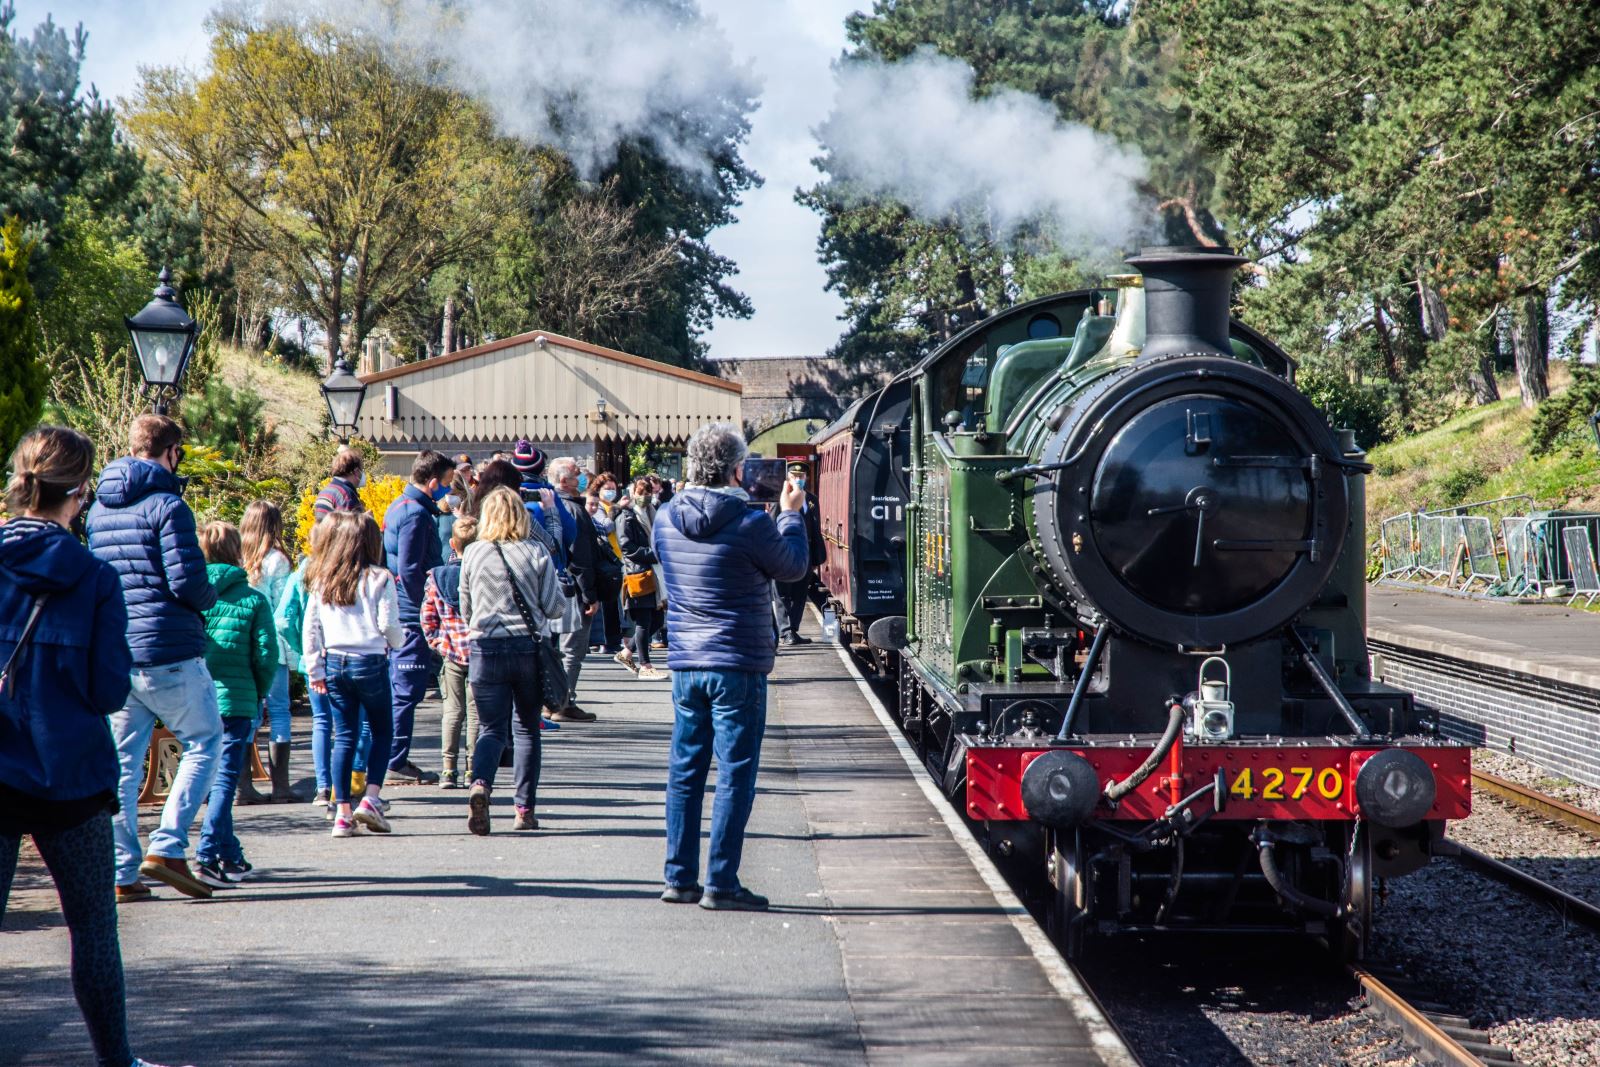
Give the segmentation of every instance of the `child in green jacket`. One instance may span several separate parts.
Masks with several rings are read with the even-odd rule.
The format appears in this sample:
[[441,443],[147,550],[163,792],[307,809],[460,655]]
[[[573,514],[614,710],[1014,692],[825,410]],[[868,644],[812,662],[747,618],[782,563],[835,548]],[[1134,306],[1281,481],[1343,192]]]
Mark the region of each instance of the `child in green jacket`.
[[245,771],[257,716],[279,666],[278,639],[271,608],[265,597],[251,588],[243,566],[240,531],[229,523],[211,522],[198,532],[209,578],[218,593],[215,605],[204,614],[207,637],[205,660],[217,692],[224,733],[223,746],[196,853],[198,879],[221,889],[236,884],[252,871],[234,832],[232,809],[238,778]]

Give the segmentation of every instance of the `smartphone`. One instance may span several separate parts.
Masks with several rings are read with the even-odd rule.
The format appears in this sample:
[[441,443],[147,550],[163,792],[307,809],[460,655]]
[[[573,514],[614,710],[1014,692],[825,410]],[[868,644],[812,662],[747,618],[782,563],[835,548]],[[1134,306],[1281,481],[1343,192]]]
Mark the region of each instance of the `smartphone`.
[[786,477],[786,461],[782,459],[769,459],[747,458],[743,464],[743,479],[742,486],[749,495],[752,503],[759,504],[778,503]]

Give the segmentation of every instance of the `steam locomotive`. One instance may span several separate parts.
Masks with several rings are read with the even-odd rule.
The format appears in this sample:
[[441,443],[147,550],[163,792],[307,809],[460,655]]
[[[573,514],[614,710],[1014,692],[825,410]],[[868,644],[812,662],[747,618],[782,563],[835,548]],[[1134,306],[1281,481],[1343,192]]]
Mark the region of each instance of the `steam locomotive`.
[[1149,930],[1308,931],[1351,959],[1365,954],[1377,882],[1416,871],[1445,850],[1444,824],[1470,812],[1470,750],[1440,737],[1407,693],[1371,679],[1365,639],[1364,458],[1349,431],[1335,432],[1293,384],[1294,364],[1273,342],[1229,316],[1231,276],[1244,259],[1220,248],[1156,247],[1128,260],[1138,272],[1021,305],[972,326],[818,434],[820,505],[830,555],[823,578],[848,640],[867,645],[899,682],[898,719],[948,796],[959,800],[1001,865],[1046,872],[1048,926],[1070,957],[1096,937]]

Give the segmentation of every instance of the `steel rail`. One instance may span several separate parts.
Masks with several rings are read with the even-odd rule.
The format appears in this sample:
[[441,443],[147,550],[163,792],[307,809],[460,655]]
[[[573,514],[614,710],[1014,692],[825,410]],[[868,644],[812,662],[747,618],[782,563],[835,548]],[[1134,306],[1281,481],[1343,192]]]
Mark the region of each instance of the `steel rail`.
[[1359,966],[1351,965],[1348,972],[1358,982],[1370,1005],[1391,1022],[1415,1045],[1425,1058],[1453,1067],[1486,1067],[1486,1062],[1467,1048],[1426,1014],[1413,1006],[1383,981]]
[[1465,864],[1507,885],[1533,899],[1551,906],[1564,918],[1573,920],[1592,929],[1600,930],[1600,908],[1517,868],[1460,843],[1451,841],[1459,851],[1456,858]]
[[1472,779],[1475,786],[1492,795],[1532,811],[1543,817],[1600,838],[1600,814],[1589,812],[1541,792],[1489,773],[1473,770]]

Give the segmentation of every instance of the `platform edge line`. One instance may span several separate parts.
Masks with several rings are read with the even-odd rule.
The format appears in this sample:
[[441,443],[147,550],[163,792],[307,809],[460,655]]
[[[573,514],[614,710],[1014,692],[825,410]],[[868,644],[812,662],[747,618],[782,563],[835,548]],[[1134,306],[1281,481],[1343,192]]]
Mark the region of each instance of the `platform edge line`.
[[1059,997],[1066,1002],[1088,1032],[1091,1045],[1107,1067],[1139,1067],[1139,1063],[1092,997],[1004,880],[997,868],[969,833],[959,817],[929,779],[927,772],[844,647],[833,647],[926,798],[936,811],[1044,972]]

